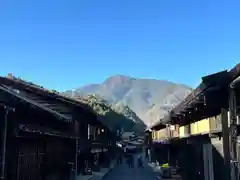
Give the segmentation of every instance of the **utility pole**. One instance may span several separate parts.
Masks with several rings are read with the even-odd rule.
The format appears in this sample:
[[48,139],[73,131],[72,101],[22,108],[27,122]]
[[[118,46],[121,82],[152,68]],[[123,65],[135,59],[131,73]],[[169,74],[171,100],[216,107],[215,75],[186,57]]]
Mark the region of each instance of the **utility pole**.
[[233,82],[230,86],[229,106],[230,116],[230,142],[229,140],[230,149],[230,170],[231,180],[238,180],[238,168],[237,151],[237,133],[238,135],[237,128],[237,121],[236,104],[236,92],[235,85]]

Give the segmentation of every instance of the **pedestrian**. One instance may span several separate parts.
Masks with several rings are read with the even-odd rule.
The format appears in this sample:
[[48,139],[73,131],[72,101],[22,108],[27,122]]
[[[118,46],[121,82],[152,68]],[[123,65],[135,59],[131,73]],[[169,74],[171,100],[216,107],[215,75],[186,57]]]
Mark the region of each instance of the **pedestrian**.
[[145,152],[145,157],[148,161],[148,149],[146,147]]
[[119,154],[118,159],[118,164],[122,164],[122,154]]
[[140,156],[138,156],[138,167],[141,168],[143,167],[142,157]]
[[120,157],[120,164],[122,164],[122,158],[123,160],[122,155],[121,153],[119,159]]
[[132,154],[130,156],[130,167],[133,168],[134,168],[134,158]]
[[126,159],[126,163],[127,163],[129,168],[131,168],[131,164],[130,155],[127,155]]

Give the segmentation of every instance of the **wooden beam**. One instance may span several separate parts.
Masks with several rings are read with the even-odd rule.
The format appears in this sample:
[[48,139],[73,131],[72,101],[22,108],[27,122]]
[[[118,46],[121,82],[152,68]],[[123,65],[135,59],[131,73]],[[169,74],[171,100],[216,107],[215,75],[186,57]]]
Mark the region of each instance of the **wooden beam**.
[[240,64],[237,64],[234,68],[229,71],[230,77],[231,75],[232,80],[236,78],[236,77],[240,75]]
[[0,77],[0,84],[11,86],[17,89],[19,88],[20,89],[28,90],[35,93],[49,98],[50,99],[59,101],[66,104],[76,106],[86,111],[90,111],[90,112],[95,114],[95,112],[87,105],[75,99],[58,94],[52,92],[46,89],[41,88],[36,85],[33,85],[27,82],[14,79],[4,78],[6,77]]
[[202,81],[205,85],[209,86],[221,84],[228,82],[230,80],[229,78],[229,74],[227,70],[223,70],[225,71],[218,72],[207,76],[202,77]]
[[70,118],[59,113],[43,106],[33,101],[19,95],[18,94],[11,91],[1,86],[0,85],[1,96],[2,96],[1,98],[6,101],[6,99],[9,103],[13,104],[17,102],[19,103],[22,102],[26,103],[33,107],[38,108],[52,114],[61,119],[70,122],[72,121],[72,118]]

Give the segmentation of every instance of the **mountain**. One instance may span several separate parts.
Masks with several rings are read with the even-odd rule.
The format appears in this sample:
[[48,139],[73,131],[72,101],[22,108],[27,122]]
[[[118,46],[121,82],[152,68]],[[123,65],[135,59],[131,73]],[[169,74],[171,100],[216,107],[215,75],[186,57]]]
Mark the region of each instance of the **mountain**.
[[[130,122],[135,124],[134,125],[132,128],[132,131],[138,132],[142,132],[146,127],[146,126],[143,122],[132,109],[131,110],[128,106],[121,103],[117,103],[119,104],[112,105],[112,107],[114,110],[116,112],[125,116],[128,120],[128,121],[132,121]],[[131,131],[130,129],[129,131]]]
[[148,126],[161,118],[165,114],[186,97],[192,90],[191,88],[184,85],[162,80],[148,79],[135,78],[123,75],[117,75],[107,78],[102,84],[93,84],[78,88],[74,91],[71,90],[63,93],[69,95],[76,97],[79,96],[86,96],[90,94],[94,94],[99,96],[105,100],[113,106],[117,106],[115,108],[116,110],[119,105],[123,106],[128,106],[128,108],[133,110],[140,119]]
[[145,128],[146,127],[141,120],[129,107],[122,104],[114,105],[109,104],[108,102],[97,95],[88,95],[83,97],[81,96],[75,96],[75,100],[76,99],[81,102],[89,105],[98,115],[99,120],[100,120],[110,129],[116,131],[117,129],[125,131],[127,131],[142,132]]

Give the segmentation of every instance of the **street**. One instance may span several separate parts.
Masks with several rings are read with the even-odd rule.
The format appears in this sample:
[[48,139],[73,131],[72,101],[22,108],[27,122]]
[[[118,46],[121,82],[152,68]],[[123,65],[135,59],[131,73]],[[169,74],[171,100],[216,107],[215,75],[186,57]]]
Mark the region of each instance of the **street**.
[[[154,180],[158,179],[156,177],[157,174],[148,166],[147,162],[144,162],[144,168],[138,168],[136,163],[137,155],[135,155],[135,164],[134,168],[129,168],[125,161],[120,165],[117,165],[112,171],[107,174],[103,180]],[[143,155],[142,157],[144,157]]]

